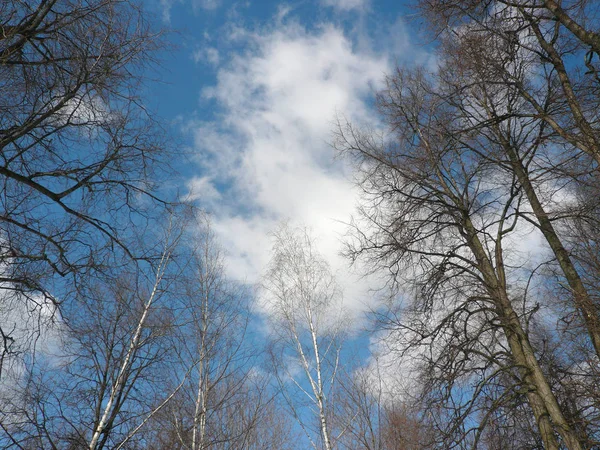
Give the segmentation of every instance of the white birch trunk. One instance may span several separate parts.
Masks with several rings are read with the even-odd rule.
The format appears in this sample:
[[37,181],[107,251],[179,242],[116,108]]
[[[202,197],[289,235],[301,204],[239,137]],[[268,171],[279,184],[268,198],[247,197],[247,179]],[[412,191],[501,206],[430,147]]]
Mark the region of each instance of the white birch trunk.
[[142,313],[130,342],[127,352],[119,370],[116,380],[112,387],[101,417],[93,432],[88,448],[90,450],[96,450],[101,436],[105,430],[110,417],[114,412],[114,404],[116,399],[126,386],[127,380],[126,376],[128,371],[131,366],[134,353],[138,349],[142,331],[158,291],[159,286],[165,273],[166,266],[170,257],[170,251],[166,248],[161,258],[157,271],[154,285],[148,299],[144,305]]

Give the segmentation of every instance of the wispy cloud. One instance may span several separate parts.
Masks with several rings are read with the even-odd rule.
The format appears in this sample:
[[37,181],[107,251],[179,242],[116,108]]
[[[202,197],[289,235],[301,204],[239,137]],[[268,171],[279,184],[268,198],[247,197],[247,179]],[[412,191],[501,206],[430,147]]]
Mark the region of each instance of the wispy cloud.
[[159,0],[159,4],[162,12],[162,18],[165,23],[170,23],[171,19],[171,10],[174,5],[174,4],[183,2],[183,0]]
[[321,0],[321,4],[343,11],[357,10],[361,10],[367,7],[370,2],[367,0]]
[[170,23],[171,19],[171,11],[174,6],[178,4],[190,4],[195,12],[201,11],[211,10],[215,10],[221,6],[221,0],[159,0],[159,5],[162,12],[162,18],[165,23]]

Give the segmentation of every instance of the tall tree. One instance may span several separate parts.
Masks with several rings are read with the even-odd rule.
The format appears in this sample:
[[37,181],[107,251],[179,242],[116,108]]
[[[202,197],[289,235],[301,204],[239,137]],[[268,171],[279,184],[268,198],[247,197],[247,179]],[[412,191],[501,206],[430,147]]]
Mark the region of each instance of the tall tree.
[[[598,185],[598,175],[588,154],[600,155],[597,137],[598,126],[594,112],[600,102],[594,82],[590,82],[590,74],[582,75],[572,68],[570,74],[564,73],[582,51],[581,45],[564,36],[565,31],[558,20],[550,33],[547,27],[552,18],[544,14],[545,7],[535,2],[524,2],[517,7],[496,1],[486,13],[468,15],[474,19],[462,27],[457,36],[444,35],[441,40],[443,54],[457,70],[445,80],[460,104],[462,116],[487,140],[502,150],[498,165],[505,165],[515,174],[531,208],[535,222],[551,249],[571,291],[571,298],[589,335],[596,354],[600,359],[600,311],[597,301],[589,291],[569,250],[565,237],[559,233],[567,218],[575,219],[587,214],[578,205],[568,208],[554,205],[551,197],[566,191],[576,195],[578,185]],[[443,6],[430,1],[427,6],[436,11]],[[572,121],[558,125],[562,121],[569,121],[566,111],[571,111]],[[571,5],[570,9],[573,13],[578,8]]]
[[191,248],[183,252],[184,270],[178,274],[176,282],[178,292],[175,322],[176,328],[176,361],[174,365],[186,380],[175,396],[175,400],[161,417],[160,427],[178,438],[168,447],[195,450],[213,448],[244,448],[244,443],[261,419],[262,412],[269,400],[265,378],[255,373],[253,367],[262,350],[259,345],[251,344],[252,338],[248,330],[251,303],[249,290],[226,278],[222,251],[211,228],[208,218],[202,217],[190,228],[187,241],[193,243]]
[[[481,153],[475,141],[478,135],[460,115],[455,105],[457,101],[443,79],[452,68],[448,66],[432,74],[423,70],[399,71],[388,79],[388,88],[379,95],[379,106],[390,128],[390,134],[385,138],[363,133],[348,125],[340,129],[338,148],[352,157],[357,163],[365,196],[354,240],[348,248],[351,258],[365,257],[375,270],[383,267],[391,272],[395,282],[401,281],[413,286],[414,304],[403,310],[396,323],[408,347],[423,345],[429,348],[424,366],[432,384],[426,385],[428,395],[439,393],[440,397],[433,401],[448,408],[439,418],[449,440],[458,442],[478,434],[465,420],[491,391],[489,387],[505,378],[512,381],[493,402],[497,405],[515,395],[523,395],[529,404],[545,447],[558,449],[561,441],[568,448],[579,449],[583,438],[573,428],[548,379],[528,331],[530,322],[537,309],[529,297],[526,285],[521,282],[519,257],[510,251],[510,238],[523,227],[523,194],[515,173],[500,170],[492,157]],[[455,403],[465,389],[472,393],[471,400]]]
[[162,259],[145,273],[139,268],[102,283],[97,278],[84,287],[80,285],[77,311],[69,311],[68,319],[63,319],[58,343],[45,361],[30,358],[23,373],[16,377],[10,393],[4,400],[0,418],[0,445],[6,448],[63,448],[70,445],[95,450],[106,448],[122,448],[140,439],[139,432],[153,415],[167,404],[181,386],[182,379],[177,380],[172,391],[165,380],[174,376],[166,371],[172,361],[173,346],[169,337],[172,333],[172,307],[167,300],[169,265],[178,240],[174,233],[169,233],[164,240]]
[[[141,4],[134,1],[102,0],[37,0],[33,1],[11,0],[3,3],[0,15],[0,75],[2,79],[0,109],[0,252],[2,301],[33,305],[36,297],[42,295],[52,302],[63,301],[77,277],[120,262],[120,257],[140,257],[128,241],[127,232],[131,224],[143,225],[159,201],[155,194],[153,172],[166,166],[156,164],[164,148],[152,120],[138,98],[140,76],[158,45],[159,34],[152,32],[141,11]],[[10,351],[10,324],[0,323],[4,354]]]
[[[269,322],[273,330],[271,350],[274,373],[281,386],[283,395],[291,411],[315,449],[322,448],[329,450],[337,447],[338,435],[334,432],[332,417],[333,411],[332,402],[339,372],[341,346],[346,329],[341,302],[341,292],[326,262],[316,249],[315,243],[306,229],[295,229],[283,224],[274,234],[272,257],[262,283]],[[309,413],[303,407],[307,402],[313,413]],[[313,420],[317,421],[316,434],[313,427]]]

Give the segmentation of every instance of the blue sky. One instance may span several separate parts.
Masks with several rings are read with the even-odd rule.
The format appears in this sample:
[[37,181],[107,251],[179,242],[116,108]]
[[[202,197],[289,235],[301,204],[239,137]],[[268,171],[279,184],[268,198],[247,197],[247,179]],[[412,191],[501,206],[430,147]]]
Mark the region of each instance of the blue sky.
[[178,31],[168,37],[176,48],[163,53],[159,80],[148,84],[149,104],[168,125],[170,132],[188,156],[180,169],[183,176],[179,192],[189,192],[198,203],[212,214],[214,228],[227,252],[228,273],[232,278],[252,283],[257,282],[269,257],[271,238],[268,234],[282,221],[308,226],[318,240],[319,248],[334,269],[344,289],[347,307],[358,316],[372,305],[368,291],[371,281],[358,278],[339,255],[341,238],[356,204],[356,192],[351,183],[351,171],[334,154],[331,145],[336,117],[378,128],[377,116],[372,109],[373,95],[396,64],[430,63],[432,58],[420,41],[417,23],[407,23],[411,13],[402,2],[371,0],[311,0],[295,2],[208,0],[155,0],[151,7],[157,20]]

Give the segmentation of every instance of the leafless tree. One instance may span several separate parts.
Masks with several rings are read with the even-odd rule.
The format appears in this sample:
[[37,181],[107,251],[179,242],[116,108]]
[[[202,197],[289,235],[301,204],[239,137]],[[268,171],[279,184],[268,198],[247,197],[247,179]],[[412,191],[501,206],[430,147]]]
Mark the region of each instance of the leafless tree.
[[398,395],[395,378],[404,376],[396,373],[391,374],[382,369],[380,359],[372,356],[367,366],[353,367],[347,363],[358,358],[347,357],[343,368],[344,372],[352,371],[348,375],[341,377],[336,408],[336,415],[345,431],[339,441],[339,447],[354,450],[360,449],[369,450],[394,450],[399,448],[409,450],[423,450],[431,447],[435,442],[432,431],[428,426],[419,405],[408,396]]
[[[381,450],[385,448],[383,443],[382,432],[382,425],[384,414],[384,389],[383,382],[378,372],[373,375],[372,370],[345,364],[341,369],[342,375],[336,401],[336,420],[342,424],[340,426],[346,428],[339,442],[339,448],[356,449]],[[350,357],[350,361],[358,359]],[[373,371],[377,370],[376,366]]]
[[169,285],[166,275],[179,236],[172,229],[165,238],[161,261],[146,274],[138,269],[101,284],[97,278],[84,289],[80,285],[78,311],[71,311],[60,332],[60,341],[46,360],[32,360],[24,372],[19,374],[13,386],[11,399],[2,409],[0,441],[5,448],[62,448],[69,445],[87,449],[128,448],[140,437],[139,432],[153,415],[169,402],[183,383],[183,377],[172,391],[164,380],[174,375],[166,372],[173,348],[169,339],[173,323],[171,309],[165,300]]
[[[549,372],[561,380],[553,385],[566,408],[578,413],[570,413],[575,424],[595,424],[586,432],[590,440],[585,446],[597,445],[596,395],[584,381],[598,376],[600,316],[597,276],[598,249],[595,240],[598,218],[598,197],[591,193],[598,191],[598,173],[588,152],[563,130],[577,134],[577,139],[587,139],[592,148],[597,135],[597,121],[593,112],[599,103],[595,70],[577,71],[583,62],[590,66],[593,49],[584,56],[580,37],[572,37],[565,19],[548,11],[551,2],[522,2],[518,5],[495,1],[488,10],[477,13],[453,10],[449,1],[447,12],[451,21],[461,17],[469,19],[457,32],[444,34],[441,39],[441,49],[453,72],[443,80],[453,95],[458,117],[466,121],[478,136],[475,146],[481,155],[494,160],[497,166],[514,173],[531,209],[522,213],[523,218],[538,227],[554,257],[544,268],[555,276],[551,281],[559,292],[546,298],[545,305],[554,307],[558,323],[556,330],[571,350],[555,347],[553,360],[567,351],[571,357],[570,363],[553,364]],[[563,2],[558,6],[589,27],[592,36],[597,10],[587,2]],[[429,7],[446,9],[440,2],[429,2]],[[545,115],[541,115],[539,105],[543,105]],[[589,342],[594,350],[590,355]],[[532,21],[534,11],[537,19]]]
[[267,450],[276,448],[283,450],[292,450],[298,448],[299,437],[297,431],[294,430],[290,415],[280,413],[285,406],[281,404],[275,399],[272,400],[263,405],[259,418],[242,446],[235,448],[242,448],[250,450]]
[[[598,138],[598,118],[595,110],[598,100],[598,66],[600,34],[598,25],[599,11],[597,3],[585,0],[562,1],[548,0],[488,0],[482,1],[460,0],[443,1],[433,0],[423,0],[415,2],[426,15],[428,22],[437,33],[466,24],[480,30],[492,31],[496,39],[503,42],[508,50],[515,52],[522,49],[533,52],[539,57],[538,62],[547,77],[552,80],[552,85],[542,87],[541,96],[536,84],[523,82],[517,78],[511,80],[512,84],[535,111],[537,116],[545,122],[557,137],[590,156],[596,162],[595,171],[600,167],[600,142]],[[552,89],[553,99],[551,104],[544,101],[544,90],[548,88]],[[523,41],[523,36],[528,36],[527,40]],[[590,169],[595,166],[588,163]]]
[[[499,165],[505,165],[515,174],[530,206],[536,224],[551,248],[571,292],[571,296],[598,356],[600,358],[600,314],[597,303],[583,281],[576,264],[571,257],[564,234],[561,238],[560,229],[568,218],[580,218],[588,215],[578,205],[570,210],[564,206],[557,207],[551,204],[553,196],[576,191],[581,184],[597,185],[598,179],[591,160],[576,149],[587,151],[597,145],[597,124],[590,110],[595,110],[600,100],[596,94],[597,86],[588,83],[586,76],[576,82],[563,75],[550,55],[560,51],[562,59],[571,58],[578,54],[577,45],[562,37],[560,26],[555,27],[551,50],[539,30],[547,26],[539,22],[551,20],[542,14],[543,7],[533,2],[524,2],[519,6],[495,2],[488,14],[473,15],[475,23],[464,25],[457,34],[442,38],[442,49],[446,57],[457,71],[445,80],[454,91],[461,107],[462,114],[481,135],[480,143],[486,141],[500,147]],[[572,111],[574,124],[557,125],[568,110]],[[534,21],[531,15],[534,11],[543,15]],[[427,6],[437,11],[435,2],[429,2]],[[578,144],[577,139],[588,141],[587,146]],[[556,89],[562,84],[564,93]]]
[[[528,331],[532,319],[539,308],[532,302],[522,276],[523,264],[507,242],[523,229],[523,193],[515,173],[499,170],[494,153],[481,154],[477,145],[478,131],[463,120],[444,79],[452,68],[448,66],[432,74],[423,70],[399,71],[388,80],[388,88],[379,95],[379,105],[392,133],[379,138],[372,133],[363,133],[348,125],[341,125],[337,147],[356,161],[365,198],[355,230],[355,240],[349,244],[349,257],[363,257],[375,269],[388,268],[394,282],[414,286],[406,293],[416,300],[392,317],[391,322],[400,332],[398,338],[408,348],[425,347],[423,362],[424,386],[432,405],[444,405],[439,412],[439,423],[448,439],[461,445],[469,438],[475,447],[486,420],[473,429],[464,419],[482,408],[483,401],[492,393],[488,386],[501,386],[505,379],[511,381],[491,403],[497,405],[523,394],[532,411],[545,448],[559,448],[558,435],[567,448],[582,448],[582,437],[573,429],[548,380]],[[457,395],[466,389],[472,393],[470,400],[455,404]]]
[[[208,448],[234,450],[240,449],[249,450],[269,450],[273,449],[290,450],[298,448],[298,433],[294,430],[291,418],[286,414],[282,414],[283,405],[279,404],[272,396],[272,391],[263,391],[263,386],[248,383],[237,387],[240,401],[232,402],[221,409],[219,415],[215,414],[212,418],[213,425],[217,424],[230,432],[243,430],[243,433],[235,433],[237,438],[220,440],[208,439],[209,444]],[[175,449],[183,449],[188,448],[182,443],[181,428],[170,426],[175,412],[168,408],[157,414],[158,420],[150,426],[155,428],[152,439],[146,441],[146,448],[150,450]]]
[[[341,307],[341,293],[326,262],[316,249],[315,243],[306,229],[295,229],[283,224],[274,234],[272,257],[262,284],[272,333],[271,352],[274,372],[288,406],[315,449],[322,448],[329,450],[336,448],[339,435],[333,429],[332,415],[334,411],[331,402],[333,398],[339,370],[341,346],[345,330],[343,311]],[[315,428],[309,419],[315,419],[318,424]]]
[[[35,302],[37,296],[42,295],[52,302],[64,301],[78,277],[120,262],[121,257],[136,258],[141,257],[128,242],[128,227],[134,223],[141,227],[155,205],[160,204],[152,178],[155,171],[167,166],[155,164],[165,147],[158,137],[156,125],[137,97],[142,70],[151,60],[152,51],[159,45],[159,35],[151,31],[143,16],[140,3],[133,1],[101,0],[37,0],[31,1],[11,0],[2,3],[0,10],[0,93],[0,183],[0,261],[2,269],[0,276],[3,301]],[[11,353],[11,328],[2,322],[2,354]]]
[[185,253],[185,270],[176,277],[179,288],[177,314],[175,320],[177,326],[176,363],[177,371],[185,374],[186,380],[182,388],[178,390],[175,400],[161,417],[161,426],[178,439],[169,447],[196,450],[211,448],[244,448],[243,444],[259,420],[262,410],[269,399],[265,378],[254,372],[253,367],[261,350],[258,346],[249,344],[250,337],[247,331],[251,304],[251,291],[226,278],[222,252],[211,229],[208,218],[204,217],[197,221],[189,233],[187,241],[193,242],[191,250]]
[[[367,203],[360,211],[365,221],[359,225],[351,257],[367,256],[374,266],[389,268],[395,278],[416,287],[409,295],[424,299],[393,312],[389,324],[404,331],[400,338],[407,348],[436,341],[444,350],[424,365],[432,373],[457,373],[459,354],[473,337],[489,346],[479,353],[488,362],[479,368],[470,354],[462,374],[495,373],[475,390],[490,413],[477,423],[501,427],[498,416],[508,423],[527,423],[521,414],[524,397],[513,389],[515,352],[505,320],[495,307],[485,314],[486,303],[475,307],[482,299],[494,301],[481,251],[488,252],[490,268],[498,272],[496,287],[504,288],[526,336],[533,355],[561,412],[550,420],[557,429],[564,418],[578,438],[563,437],[566,446],[597,446],[597,397],[585,382],[597,376],[597,362],[600,355],[600,319],[594,261],[598,260],[593,230],[597,225],[597,198],[588,196],[598,186],[598,82],[593,41],[597,35],[597,8],[592,2],[502,1],[473,2],[424,0],[418,3],[438,37],[439,66],[434,73],[398,71],[378,100],[392,134],[380,138],[349,127],[340,131],[340,148],[356,156]],[[515,260],[512,240],[530,226],[535,226],[547,244],[549,257],[535,268]],[[557,296],[540,297],[532,287],[540,283],[562,289],[561,311],[557,311]],[[536,445],[535,427],[522,428],[520,446]],[[432,404],[445,404],[454,398],[450,389],[440,397],[433,396]],[[437,310],[431,294],[440,289],[445,298]],[[467,282],[470,261],[476,262],[475,279]],[[551,435],[541,432],[545,447],[555,447]],[[458,305],[449,301],[459,292],[468,301]],[[448,242],[454,228],[460,237],[454,247]],[[549,315],[557,318],[558,327],[548,328]],[[460,423],[461,415],[452,420],[441,414],[442,422]],[[448,347],[448,336],[461,338]],[[501,353],[487,351],[508,344]],[[555,333],[562,333],[562,344],[557,344]],[[486,291],[476,295],[482,281]],[[473,438],[482,443],[479,431]],[[457,430],[459,439],[467,430]]]

